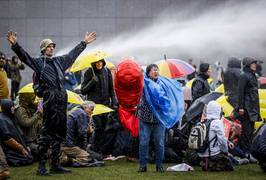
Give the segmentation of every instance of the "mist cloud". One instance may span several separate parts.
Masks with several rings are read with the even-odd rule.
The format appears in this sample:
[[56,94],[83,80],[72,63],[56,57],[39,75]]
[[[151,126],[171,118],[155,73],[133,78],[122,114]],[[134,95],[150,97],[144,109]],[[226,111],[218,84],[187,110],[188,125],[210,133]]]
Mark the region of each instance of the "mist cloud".
[[[140,64],[147,64],[159,60],[163,58],[163,54],[167,54],[167,57],[184,59],[191,58],[195,61],[203,60],[210,62],[227,60],[228,57],[233,56],[241,58],[248,56],[256,57],[262,59],[266,57],[266,25],[265,21],[266,17],[266,1],[260,0],[255,0],[248,2],[239,1],[235,2],[231,1],[213,6],[203,8],[199,8],[200,3],[195,3],[187,7],[173,7],[163,10],[154,21],[141,29],[137,32],[128,32],[124,33],[119,36],[105,42],[101,42],[95,47],[87,49],[85,53],[95,50],[105,50],[115,55],[110,59],[117,64],[122,57],[131,56],[135,57]],[[66,49],[58,52],[61,54],[65,52]]]

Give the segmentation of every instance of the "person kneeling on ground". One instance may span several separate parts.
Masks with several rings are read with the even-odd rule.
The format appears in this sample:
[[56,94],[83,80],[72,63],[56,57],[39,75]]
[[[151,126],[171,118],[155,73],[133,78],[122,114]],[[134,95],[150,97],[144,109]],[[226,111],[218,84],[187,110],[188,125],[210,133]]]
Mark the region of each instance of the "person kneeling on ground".
[[60,158],[60,163],[65,166],[85,167],[96,166],[102,166],[103,162],[98,161],[94,159],[93,158],[86,150],[88,142],[87,143],[87,139],[88,131],[87,133],[89,123],[95,106],[95,103],[91,101],[86,101],[80,106],[75,107],[69,112],[67,120],[67,131],[66,140],[63,144],[63,146],[61,149],[62,152]]
[[228,156],[228,142],[225,136],[224,126],[222,121],[221,118],[221,107],[218,103],[214,101],[210,101],[207,106],[206,109],[206,116],[205,121],[211,121],[209,127],[209,131],[206,131],[209,133],[207,137],[209,138],[209,145],[205,152],[203,153],[198,153],[198,154],[202,159],[202,170],[205,171],[232,171],[233,167],[231,162]]
[[27,146],[31,148],[30,149],[35,159],[37,159],[38,155],[37,144],[37,138],[40,132],[42,125],[43,117],[42,119],[43,113],[42,103],[41,99],[38,103],[38,105],[34,103],[36,96],[34,93],[20,93],[18,97],[19,99],[18,105],[15,110],[15,116],[20,127],[26,139]]
[[14,118],[14,111],[15,107],[14,102],[8,99],[2,99],[1,102],[2,113],[0,113],[0,137],[1,145],[6,156],[7,161],[9,165],[18,166],[31,164],[33,162],[33,158],[31,154],[31,153],[26,145],[25,138],[24,140],[23,135],[17,125]]

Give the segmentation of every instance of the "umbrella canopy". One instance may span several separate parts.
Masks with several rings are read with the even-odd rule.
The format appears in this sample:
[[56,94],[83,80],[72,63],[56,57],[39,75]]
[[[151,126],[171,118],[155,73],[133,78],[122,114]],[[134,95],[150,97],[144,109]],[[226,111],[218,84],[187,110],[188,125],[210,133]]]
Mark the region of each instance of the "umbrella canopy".
[[156,63],[158,66],[160,71],[160,75],[170,78],[178,78],[183,77],[192,73],[195,71],[195,68],[186,62],[182,60],[176,59],[166,59],[168,60],[163,60],[159,61]]
[[96,104],[96,105],[93,112],[93,116],[96,115],[103,114],[104,113],[108,113],[114,111],[114,110],[108,107],[101,104]]
[[222,109],[223,113],[224,111],[224,116],[227,117],[229,117],[231,114],[233,110],[234,109],[231,105],[227,100],[227,97],[223,95],[219,97],[216,101],[221,105]]
[[[92,53],[79,56],[75,62],[73,64],[70,70],[72,72],[74,72],[82,70],[88,67],[91,67],[91,63],[96,62],[102,59],[104,59],[111,56],[111,54],[103,51],[97,51]],[[107,61],[106,63],[108,68],[114,67],[114,65],[110,62]]]
[[34,93],[33,87],[33,83],[30,83],[26,85],[20,89],[18,93]]
[[219,92],[224,94],[224,86],[225,85],[221,84],[215,89],[215,92]]
[[188,121],[192,120],[198,116],[202,114],[205,104],[208,104],[210,101],[215,100],[221,96],[223,94],[221,93],[216,92],[212,92],[210,93],[205,95],[197,99],[193,102],[189,108],[186,113],[186,117]]
[[[67,90],[68,99],[68,103],[78,104],[80,105],[84,103],[83,99],[76,93],[75,93],[71,91]],[[95,108],[94,109],[93,115],[97,115],[105,113],[111,112],[114,110],[110,108],[101,104],[96,104]],[[33,83],[29,83],[31,84],[28,84],[22,88],[20,89],[19,93],[34,93],[32,86]],[[36,101],[38,101],[43,98],[36,97]]]

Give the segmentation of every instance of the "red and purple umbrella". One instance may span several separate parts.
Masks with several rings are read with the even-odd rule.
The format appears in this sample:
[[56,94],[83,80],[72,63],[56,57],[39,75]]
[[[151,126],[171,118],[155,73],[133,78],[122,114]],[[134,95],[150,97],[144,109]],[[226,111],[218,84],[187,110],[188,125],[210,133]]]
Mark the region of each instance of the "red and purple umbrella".
[[166,59],[168,60],[163,60],[159,61],[156,63],[158,66],[160,71],[160,75],[170,78],[178,78],[183,77],[192,73],[195,71],[195,68],[188,63],[182,60],[176,59]]

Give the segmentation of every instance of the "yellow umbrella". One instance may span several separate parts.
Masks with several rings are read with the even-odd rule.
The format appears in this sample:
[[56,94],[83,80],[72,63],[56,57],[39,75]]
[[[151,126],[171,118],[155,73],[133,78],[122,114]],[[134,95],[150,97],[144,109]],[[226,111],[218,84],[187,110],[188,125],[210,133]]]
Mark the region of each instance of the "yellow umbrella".
[[[187,87],[191,88],[192,86],[192,84],[195,79],[194,77],[193,79],[189,81],[186,83],[186,87]],[[213,79],[212,78],[208,78],[207,80],[210,85],[213,81]]]
[[77,94],[71,91],[67,90],[68,100],[69,103],[77,104],[81,104],[84,103],[83,99]]
[[111,112],[114,110],[110,108],[101,104],[96,104],[95,109],[94,107],[93,115],[97,115],[105,113]]
[[233,110],[234,109],[231,105],[227,100],[227,97],[223,95],[221,96],[217,99],[216,98],[216,102],[218,102],[221,106],[224,113],[225,117],[230,116]]
[[[84,102],[81,97],[77,94],[71,91],[67,90],[68,100],[69,103],[80,104],[82,104]],[[34,93],[33,86],[32,88],[33,83],[30,83],[26,85],[20,89],[19,93]],[[37,100],[42,99],[38,97],[37,96],[35,101],[39,101]]]
[[222,84],[218,86],[215,90],[215,92],[219,92],[224,94],[224,85]]
[[33,87],[33,83],[30,83],[26,85],[20,89],[18,93],[34,93],[34,91],[32,85]]
[[[77,59],[72,66],[70,70],[72,72],[74,72],[79,71],[91,66],[91,63],[96,62],[102,59],[104,59],[111,56],[111,54],[103,51],[97,51],[92,53],[83,55],[77,58]],[[111,67],[114,66],[113,64],[109,62],[109,63],[107,61],[107,68],[109,64]]]

